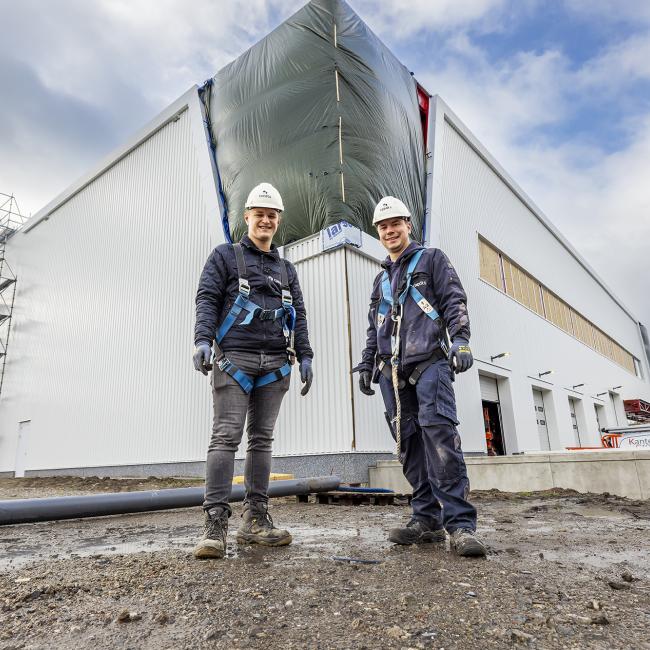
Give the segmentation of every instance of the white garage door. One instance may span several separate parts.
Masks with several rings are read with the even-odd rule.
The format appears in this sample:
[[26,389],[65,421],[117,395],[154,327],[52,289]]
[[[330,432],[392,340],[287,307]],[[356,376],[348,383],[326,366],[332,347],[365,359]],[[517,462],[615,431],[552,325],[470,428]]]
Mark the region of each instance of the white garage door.
[[540,444],[540,450],[545,451],[550,450],[550,446],[543,395],[542,391],[533,389],[533,393],[536,417],[538,429],[538,433]]
[[485,401],[495,402],[499,403],[499,397],[498,393],[497,380],[494,378],[479,374],[480,387],[481,395],[481,399]]
[[577,446],[581,446],[580,434],[578,426],[578,422],[576,412],[576,404],[574,398],[568,397],[569,404],[572,424],[574,440]]

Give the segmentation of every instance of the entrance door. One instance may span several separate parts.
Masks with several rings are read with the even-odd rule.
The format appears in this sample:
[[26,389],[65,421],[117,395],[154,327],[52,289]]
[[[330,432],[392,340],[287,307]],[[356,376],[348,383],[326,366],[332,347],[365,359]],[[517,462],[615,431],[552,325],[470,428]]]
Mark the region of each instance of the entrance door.
[[26,462],[27,452],[28,434],[31,421],[27,420],[19,423],[18,428],[18,435],[16,451],[15,468],[14,477],[24,477]]
[[488,456],[505,455],[506,451],[502,431],[498,388],[497,379],[479,374],[482,402],[487,452]]
[[569,397],[568,399],[572,424],[574,440],[577,446],[582,447],[581,443],[579,430],[577,418],[576,413],[576,406],[575,399]]
[[550,443],[547,425],[544,403],[543,394],[541,390],[533,389],[534,404],[540,444],[540,450],[545,451],[550,451]]

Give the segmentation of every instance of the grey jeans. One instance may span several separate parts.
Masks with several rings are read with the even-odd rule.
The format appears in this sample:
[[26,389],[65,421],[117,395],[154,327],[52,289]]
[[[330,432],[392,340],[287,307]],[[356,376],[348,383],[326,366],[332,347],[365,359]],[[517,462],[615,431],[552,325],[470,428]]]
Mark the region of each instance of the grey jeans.
[[[229,505],[234,469],[234,457],[242,438],[245,422],[248,438],[244,473],[246,496],[246,501],[255,504],[265,505],[269,499],[267,493],[271,467],[273,432],[282,401],[290,385],[290,375],[259,388],[254,388],[250,394],[246,394],[235,380],[226,373],[219,370],[215,363],[212,377],[213,409],[214,413],[212,435],[207,454],[205,500],[203,506],[206,510],[216,506],[225,509],[230,516],[231,510]],[[262,352],[228,352],[227,358],[252,379],[266,374],[281,367],[287,360],[286,354],[266,354]]]

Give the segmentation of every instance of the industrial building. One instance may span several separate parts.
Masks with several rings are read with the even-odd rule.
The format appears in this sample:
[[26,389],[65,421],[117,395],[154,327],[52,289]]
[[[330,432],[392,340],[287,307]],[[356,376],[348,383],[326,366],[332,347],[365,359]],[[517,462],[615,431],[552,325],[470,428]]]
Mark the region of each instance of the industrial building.
[[[6,241],[6,256],[16,277],[14,303],[5,320],[11,325],[0,403],[0,475],[69,474],[154,475],[202,474],[211,425],[211,395],[208,380],[192,368],[194,298],[199,274],[211,249],[228,240],[228,191],[222,185],[218,127],[204,101],[209,88],[194,86],[132,138],[46,206]],[[467,291],[475,365],[454,382],[465,454],[498,455],[599,446],[601,428],[627,426],[624,400],[650,401],[650,370],[645,329],[438,95],[429,96],[413,79],[412,92],[421,120],[422,241],[447,252]],[[354,167],[346,164],[344,154],[352,137],[339,122],[337,154],[341,160],[342,210],[306,236],[283,246],[283,254],[296,265],[306,302],[314,359],[315,382],[307,398],[301,398],[295,377],[278,422],[274,447],[275,470],[307,475],[335,471],[349,480],[364,480],[368,466],[391,455],[394,446],[385,421],[381,398],[362,396],[351,373],[364,345],[370,289],[385,253],[367,223],[374,206],[345,200],[344,182],[354,184]],[[308,4],[330,13],[336,26],[338,11],[352,11],[341,1]],[[339,25],[338,38],[344,38],[346,25]]]

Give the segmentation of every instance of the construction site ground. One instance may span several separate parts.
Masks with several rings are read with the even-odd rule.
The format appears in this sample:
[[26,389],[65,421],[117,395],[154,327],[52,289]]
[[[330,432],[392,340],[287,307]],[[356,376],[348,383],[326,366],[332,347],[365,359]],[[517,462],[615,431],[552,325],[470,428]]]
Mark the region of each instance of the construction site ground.
[[[321,505],[284,498],[271,503],[275,523],[292,531],[295,543],[283,548],[237,547],[234,537],[242,505],[235,504],[226,559],[197,562],[190,553],[201,532],[202,512],[200,508],[0,527],[0,649],[44,648],[193,648],[497,648],[515,646],[542,648],[650,648],[650,502],[556,490],[549,492],[514,494],[478,491],[471,496],[479,511],[479,533],[490,548],[487,559],[461,559],[444,546],[395,547],[386,541],[387,529],[408,521],[409,506]],[[35,497],[198,485],[195,481],[165,479],[125,480],[66,478],[0,479],[0,499]]]

